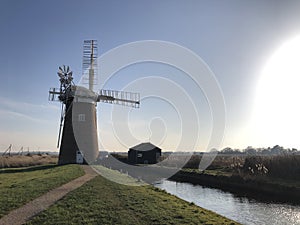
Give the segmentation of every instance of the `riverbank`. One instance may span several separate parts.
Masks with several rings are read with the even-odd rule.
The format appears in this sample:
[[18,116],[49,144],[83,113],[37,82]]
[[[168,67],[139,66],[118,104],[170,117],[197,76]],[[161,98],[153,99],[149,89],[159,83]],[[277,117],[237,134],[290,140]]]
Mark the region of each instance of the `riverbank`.
[[[70,193],[54,205],[45,211],[32,218],[27,224],[138,224],[190,224],[229,224],[233,225],[238,223],[224,217],[213,212],[197,206],[193,203],[187,202],[158,188],[149,185],[145,186],[134,186],[122,185],[108,180],[101,176],[97,177]],[[122,176],[122,180],[129,176],[111,170],[109,172],[111,176]]]
[[300,205],[284,203],[274,203],[266,201],[264,202],[236,195],[229,192],[225,192],[219,189],[206,187],[199,185],[195,185],[188,183],[178,182],[167,180],[163,180],[155,185],[155,186],[167,191],[167,192],[187,201],[192,202],[199,206],[217,213],[238,222],[242,224],[254,225],[259,224],[273,225],[274,224],[299,224]]
[[247,196],[255,199],[272,201],[285,202],[300,204],[300,182],[298,181],[278,179],[271,179],[267,177],[250,177],[252,176],[245,177],[215,170],[208,170],[202,173],[199,171],[186,169],[188,170],[182,170],[177,173],[168,179],[177,182],[185,182],[193,184],[196,184],[208,187],[217,188],[225,191],[229,191],[235,194],[240,195]]

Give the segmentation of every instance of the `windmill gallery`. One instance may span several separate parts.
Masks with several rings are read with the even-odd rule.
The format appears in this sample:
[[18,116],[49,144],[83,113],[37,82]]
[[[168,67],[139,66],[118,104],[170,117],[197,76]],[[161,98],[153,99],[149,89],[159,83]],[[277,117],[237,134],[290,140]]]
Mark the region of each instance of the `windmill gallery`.
[[100,90],[97,92],[94,91],[94,87],[97,79],[97,40],[85,40],[83,50],[83,77],[87,82],[88,88],[74,84],[73,79],[72,72],[68,66],[59,67],[58,73],[60,84],[60,88],[50,88],[49,95],[49,101],[61,101],[61,112],[60,125],[57,144],[60,149],[58,164],[78,163],[78,164],[94,162],[98,155],[97,121],[96,108],[98,102],[117,104],[135,108],[139,108],[140,102],[140,97],[138,93],[127,92],[111,90]]

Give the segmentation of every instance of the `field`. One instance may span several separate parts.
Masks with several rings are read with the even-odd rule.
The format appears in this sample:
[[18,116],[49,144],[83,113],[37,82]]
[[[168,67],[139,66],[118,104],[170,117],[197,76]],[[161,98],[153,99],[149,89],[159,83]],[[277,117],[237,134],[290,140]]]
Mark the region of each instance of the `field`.
[[84,174],[84,172],[79,165],[74,165],[59,166],[53,165],[45,165],[43,166],[38,166],[23,168],[17,168],[1,169],[0,172],[0,217],[6,214],[11,210],[21,206],[33,199],[52,189],[70,181]]

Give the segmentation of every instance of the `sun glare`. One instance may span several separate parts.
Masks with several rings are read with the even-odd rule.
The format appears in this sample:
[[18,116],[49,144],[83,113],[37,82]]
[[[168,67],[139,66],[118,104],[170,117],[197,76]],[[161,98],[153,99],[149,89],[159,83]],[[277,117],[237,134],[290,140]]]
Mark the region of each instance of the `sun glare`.
[[267,63],[263,71],[257,87],[257,94],[255,103],[254,118],[253,122],[255,135],[259,145],[266,145],[271,146],[277,144],[287,147],[300,147],[300,35],[283,44],[272,56]]

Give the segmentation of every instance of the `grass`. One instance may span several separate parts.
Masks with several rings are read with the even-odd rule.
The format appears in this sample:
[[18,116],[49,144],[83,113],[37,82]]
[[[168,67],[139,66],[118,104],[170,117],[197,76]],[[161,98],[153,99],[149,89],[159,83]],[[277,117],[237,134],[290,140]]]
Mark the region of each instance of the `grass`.
[[132,186],[136,186],[145,185],[147,184],[142,181],[138,181],[138,180],[119,171],[107,168],[103,166],[99,165],[96,165],[92,167],[101,175],[105,178],[109,178],[109,180],[110,180],[117,183]]
[[204,174],[216,176],[232,176],[233,174],[233,172],[225,168],[213,169],[209,169],[202,171],[198,170],[200,169],[195,169],[185,168],[183,169],[182,170],[182,171],[192,173],[200,174]]
[[237,223],[210,211],[201,208],[192,203],[184,201],[157,188],[150,186],[128,186],[115,183],[106,179],[100,175],[81,187],[70,193],[47,210],[41,213],[28,222],[27,225],[42,224],[134,224],[188,224],[237,224]]
[[57,166],[55,165],[42,165],[44,166],[25,167],[27,168],[1,169],[0,172],[0,217],[6,214],[11,210],[19,207],[52,189],[70,181],[84,174],[84,172],[80,166],[76,165]]

